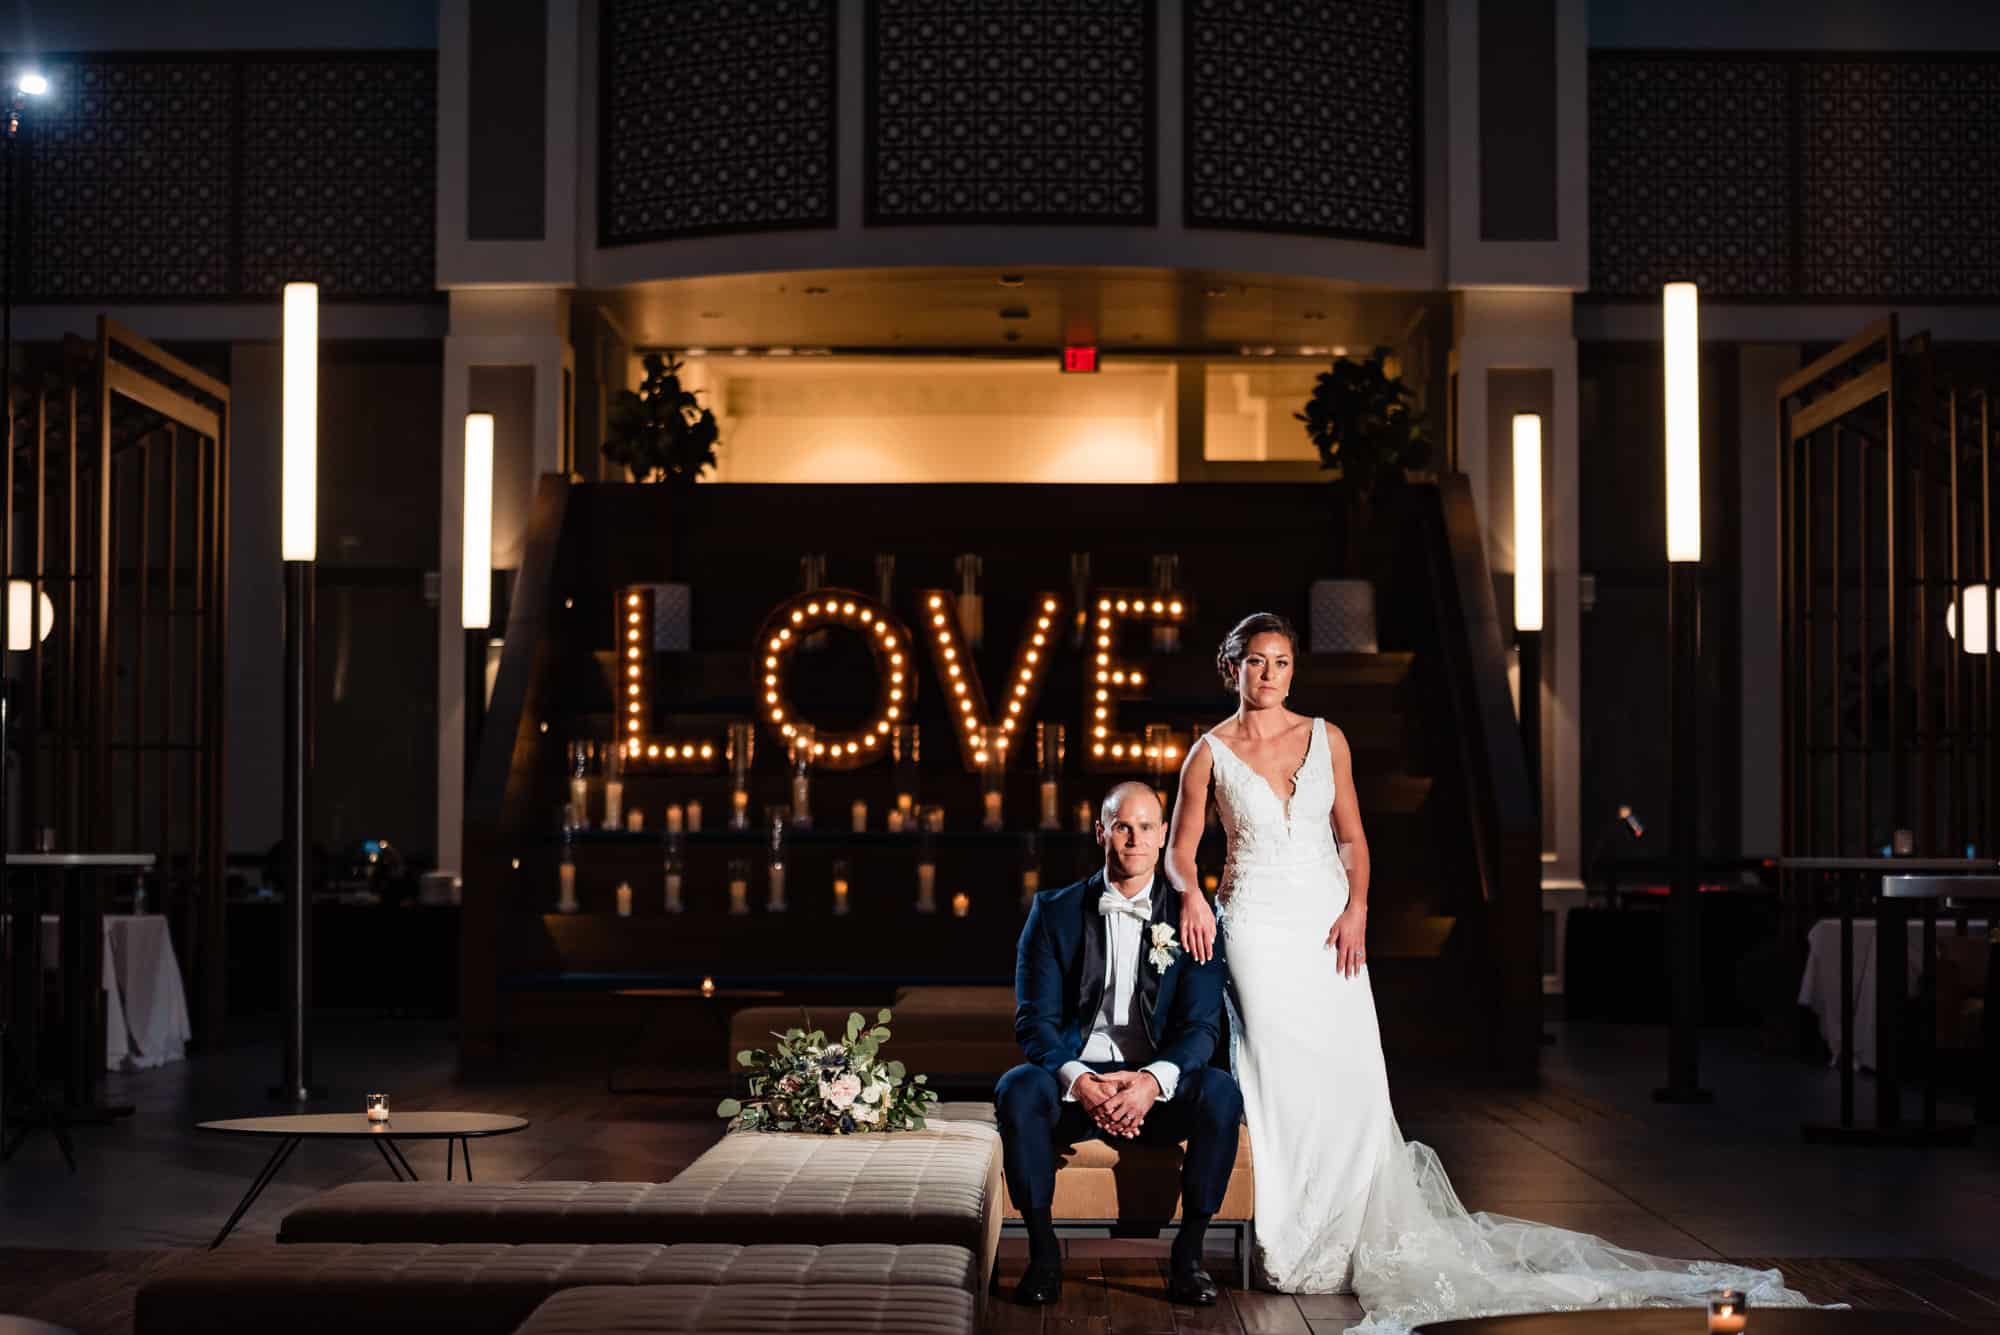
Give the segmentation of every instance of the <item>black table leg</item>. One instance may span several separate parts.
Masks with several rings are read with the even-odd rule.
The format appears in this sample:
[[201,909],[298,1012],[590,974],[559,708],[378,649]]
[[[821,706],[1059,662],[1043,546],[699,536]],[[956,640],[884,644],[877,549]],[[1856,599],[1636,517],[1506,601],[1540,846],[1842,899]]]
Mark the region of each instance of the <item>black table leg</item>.
[[419,1181],[419,1176],[403,1153],[396,1141],[384,1136],[388,1151],[393,1153],[410,1181]]
[[301,1137],[285,1137],[274,1151],[211,1245],[211,1250],[218,1248],[274,1178],[300,1142]]
[[373,1143],[389,1168],[395,1181],[400,1182],[413,1179],[406,1179],[402,1169],[395,1158],[391,1156],[388,1148],[383,1140],[377,1138]]
[[465,1181],[470,1184],[473,1180],[473,1174],[469,1149],[469,1138],[461,1137],[459,1142],[463,1156],[465,1175]]

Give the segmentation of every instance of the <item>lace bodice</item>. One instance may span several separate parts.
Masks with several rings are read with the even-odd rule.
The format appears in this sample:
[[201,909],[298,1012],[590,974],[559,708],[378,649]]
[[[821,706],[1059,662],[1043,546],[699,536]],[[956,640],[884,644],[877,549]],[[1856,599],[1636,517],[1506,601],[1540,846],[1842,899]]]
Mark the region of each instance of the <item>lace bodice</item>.
[[1336,850],[1330,819],[1335,797],[1334,773],[1323,721],[1316,718],[1311,723],[1307,748],[1294,777],[1296,789],[1289,801],[1212,733],[1202,737],[1212,753],[1211,783],[1227,834],[1228,859],[1224,879],[1224,893],[1233,889],[1234,875],[1249,869],[1299,866],[1320,861]]

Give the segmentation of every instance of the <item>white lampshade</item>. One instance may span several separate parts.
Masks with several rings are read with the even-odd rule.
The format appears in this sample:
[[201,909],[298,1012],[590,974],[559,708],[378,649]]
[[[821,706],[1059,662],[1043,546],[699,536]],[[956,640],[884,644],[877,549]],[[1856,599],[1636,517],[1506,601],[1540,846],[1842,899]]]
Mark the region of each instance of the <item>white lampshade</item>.
[[1665,446],[1667,515],[1667,559],[1671,562],[1699,562],[1701,555],[1700,470],[1700,404],[1697,288],[1691,282],[1665,284],[1663,295]]
[[485,629],[491,625],[492,523],[494,419],[490,413],[469,413],[465,420],[461,622],[465,629]]
[[1962,595],[1964,635],[1959,635],[1959,608],[1955,605],[1946,609],[1946,628],[1948,634],[1959,641],[1961,651],[1970,655],[1984,655],[1995,650],[2000,630],[2000,589],[1993,590],[1990,599],[1988,585],[1974,584],[1966,587]]
[[318,351],[318,295],[316,283],[289,283],[284,287],[283,326],[282,493],[281,552],[284,561],[312,561],[316,559],[316,507]]
[[53,628],[55,613],[53,601],[45,590],[39,593],[39,618],[35,617],[31,610],[38,599],[31,581],[20,579],[8,580],[8,649],[17,652],[28,651],[37,640],[46,640]]
[[1521,413],[1512,418],[1514,543],[1515,549],[1514,612],[1516,630],[1532,632],[1542,631],[1544,615],[1544,567],[1542,497],[1542,419],[1538,414]]

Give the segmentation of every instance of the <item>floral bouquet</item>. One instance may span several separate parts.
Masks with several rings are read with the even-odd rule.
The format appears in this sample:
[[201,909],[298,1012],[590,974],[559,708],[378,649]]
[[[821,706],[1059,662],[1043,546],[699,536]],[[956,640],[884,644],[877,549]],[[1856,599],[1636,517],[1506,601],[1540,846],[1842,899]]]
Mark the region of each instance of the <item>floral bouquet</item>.
[[843,1040],[830,1042],[823,1031],[794,1028],[774,1036],[780,1041],[772,1051],[745,1049],[737,1054],[737,1063],[748,1071],[749,1097],[723,1099],[717,1115],[731,1120],[729,1131],[796,1131],[830,1135],[924,1129],[926,1113],[938,1096],[926,1087],[927,1076],[907,1077],[903,1063],[879,1059],[880,1048],[890,1037],[891,1010],[882,1009],[872,1029],[858,1012],[849,1015]]

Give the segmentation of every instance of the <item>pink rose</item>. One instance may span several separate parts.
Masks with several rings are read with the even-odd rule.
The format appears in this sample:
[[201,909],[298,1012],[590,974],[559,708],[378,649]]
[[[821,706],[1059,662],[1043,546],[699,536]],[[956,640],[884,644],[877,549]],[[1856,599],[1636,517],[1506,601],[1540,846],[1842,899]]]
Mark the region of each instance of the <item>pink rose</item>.
[[848,1071],[829,1082],[822,1082],[820,1089],[821,1095],[839,1109],[846,1109],[852,1105],[862,1090],[862,1084],[859,1077]]

